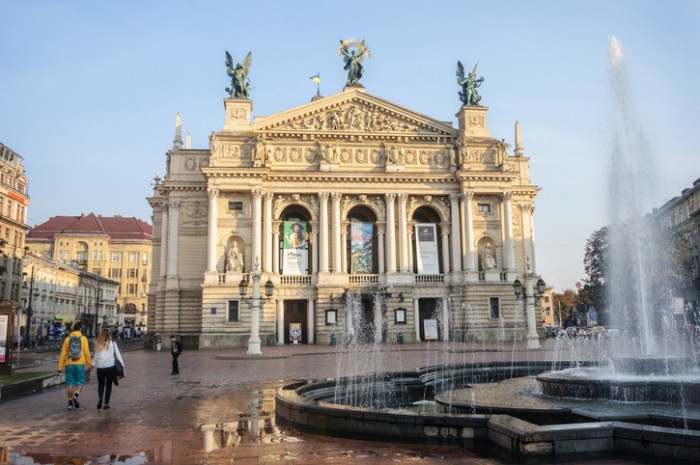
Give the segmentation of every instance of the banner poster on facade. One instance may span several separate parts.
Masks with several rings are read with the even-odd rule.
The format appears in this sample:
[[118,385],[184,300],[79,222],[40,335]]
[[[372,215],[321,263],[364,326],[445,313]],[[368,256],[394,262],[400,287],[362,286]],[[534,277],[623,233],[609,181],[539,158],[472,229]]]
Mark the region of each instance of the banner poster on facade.
[[415,225],[416,243],[417,267],[419,274],[439,274],[439,265],[437,241],[437,233],[435,224],[418,223]]
[[301,323],[290,323],[289,328],[289,336],[290,340],[293,344],[297,344],[301,342],[302,334],[302,330]]
[[308,253],[307,230],[307,223],[296,221],[284,221],[283,274],[290,275],[306,274]]
[[373,257],[372,242],[374,225],[371,223],[363,223],[353,222],[351,225],[351,273],[358,274],[371,274],[373,270]]
[[437,319],[423,319],[424,327],[425,341],[432,340],[438,340],[438,334]]
[[9,319],[9,315],[0,315],[0,363],[6,362],[7,352],[7,339]]

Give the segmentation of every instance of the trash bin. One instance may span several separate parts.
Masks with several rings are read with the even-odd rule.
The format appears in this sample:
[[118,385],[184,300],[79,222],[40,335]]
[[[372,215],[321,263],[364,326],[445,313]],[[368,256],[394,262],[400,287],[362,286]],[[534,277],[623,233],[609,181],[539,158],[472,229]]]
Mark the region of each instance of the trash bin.
[[337,340],[336,334],[331,334],[330,339],[330,346],[336,346]]
[[403,344],[404,340],[404,338],[403,333],[399,333],[401,332],[397,333],[397,343],[399,344]]

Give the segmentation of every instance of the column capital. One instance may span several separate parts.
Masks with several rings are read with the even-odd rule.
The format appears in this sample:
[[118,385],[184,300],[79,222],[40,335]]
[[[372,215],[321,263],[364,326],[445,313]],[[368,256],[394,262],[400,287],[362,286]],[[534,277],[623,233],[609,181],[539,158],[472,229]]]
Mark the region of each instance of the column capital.
[[512,199],[512,195],[513,195],[511,191],[506,191],[502,193],[501,192],[501,196],[504,201],[509,201]]
[[462,198],[467,201],[472,199],[474,195],[474,191],[470,190],[466,191],[465,190],[462,194]]
[[207,193],[210,199],[213,198],[217,198],[220,194],[220,192],[218,188],[208,188],[207,191]]
[[330,193],[328,192],[319,192],[318,195],[320,200],[325,203],[328,199],[330,195]]
[[336,192],[334,192],[330,194],[334,203],[339,203],[342,197],[342,193]]
[[450,194],[450,201],[454,203],[459,201],[462,197],[462,194],[458,194],[452,193],[454,194]]
[[397,196],[400,203],[405,203],[408,197],[408,194],[406,193],[398,193]]
[[179,200],[170,200],[169,203],[169,208],[172,210],[179,210],[180,204],[181,206],[181,201]]
[[385,198],[388,202],[392,202],[393,203],[396,198],[397,194],[392,192],[385,194]]
[[268,202],[273,200],[275,195],[273,192],[266,192],[264,195],[265,200],[268,201]]
[[262,189],[258,188],[254,189],[251,190],[253,199],[257,200],[262,198],[263,192],[262,194]]

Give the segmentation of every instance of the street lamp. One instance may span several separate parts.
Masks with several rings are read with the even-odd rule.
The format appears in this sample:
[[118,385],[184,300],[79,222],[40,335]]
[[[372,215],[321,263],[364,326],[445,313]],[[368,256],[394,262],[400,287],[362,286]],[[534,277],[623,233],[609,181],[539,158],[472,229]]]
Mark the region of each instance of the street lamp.
[[[261,302],[260,289],[261,271],[258,257],[256,257],[255,265],[251,274],[253,282],[253,289],[251,299],[246,298],[248,282],[245,277],[239,282],[239,290],[241,299],[249,305],[251,309],[251,333],[248,342],[248,348],[247,355],[262,355],[261,348],[261,342],[259,334],[260,312]],[[272,297],[274,287],[272,282],[269,278],[265,286],[266,301]]]
[[536,331],[536,325],[535,306],[540,300],[546,289],[546,283],[538,276],[530,271],[530,263],[528,257],[527,262],[527,271],[524,277],[525,285],[517,278],[513,283],[514,291],[516,298],[525,302],[528,331],[526,338],[528,348],[532,349],[536,349],[540,348],[539,337]]

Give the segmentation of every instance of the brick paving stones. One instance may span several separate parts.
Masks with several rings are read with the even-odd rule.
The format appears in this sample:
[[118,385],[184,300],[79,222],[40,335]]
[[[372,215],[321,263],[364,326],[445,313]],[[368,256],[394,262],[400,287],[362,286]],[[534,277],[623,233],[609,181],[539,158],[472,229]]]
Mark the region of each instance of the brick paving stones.
[[[18,399],[0,402],[0,463],[127,464],[261,464],[265,463],[346,464],[361,462],[365,464],[500,464],[500,460],[480,457],[459,447],[392,444],[325,437],[298,433],[277,428],[274,423],[274,390],[285,383],[300,379],[332,378],[338,375],[338,361],[349,356],[338,348],[317,346],[263,346],[263,356],[253,358],[245,355],[245,349],[185,352],[180,358],[181,376],[170,376],[170,354],[164,351],[138,350],[125,353],[127,377],[114,387],[110,410],[97,410],[97,387],[94,379],[83,388],[80,410],[67,411],[65,389],[57,388]],[[547,360],[553,357],[551,348],[534,351],[524,349],[524,343],[504,344],[456,344],[426,343],[383,346],[376,352],[367,352],[370,358],[385,358],[391,367],[406,370],[437,363],[486,360]],[[217,425],[207,450],[203,425]],[[587,463],[629,465],[634,461],[608,460]],[[252,438],[251,431],[257,428],[261,435]],[[565,352],[556,354],[560,359],[569,356]],[[368,363],[355,369],[362,371]]]

